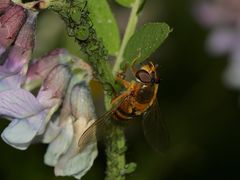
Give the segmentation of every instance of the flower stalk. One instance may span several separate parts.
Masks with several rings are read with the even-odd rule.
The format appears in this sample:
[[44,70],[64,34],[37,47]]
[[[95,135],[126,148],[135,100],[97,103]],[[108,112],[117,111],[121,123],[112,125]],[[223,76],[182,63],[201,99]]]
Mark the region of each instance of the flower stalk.
[[138,11],[141,5],[142,0],[135,0],[134,4],[133,4],[131,12],[126,29],[121,45],[120,50],[117,57],[116,61],[113,68],[113,74],[115,75],[120,69],[121,63],[122,63],[124,59],[123,58],[123,54],[126,47],[127,43],[132,35],[134,34],[138,20]]

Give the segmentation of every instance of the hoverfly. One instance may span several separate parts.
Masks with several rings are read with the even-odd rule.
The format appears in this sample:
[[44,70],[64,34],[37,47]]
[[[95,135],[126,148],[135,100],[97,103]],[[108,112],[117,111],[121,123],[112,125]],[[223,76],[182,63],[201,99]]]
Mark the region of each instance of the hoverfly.
[[135,67],[136,60],[134,60],[131,66],[131,70],[136,79],[136,80],[130,82],[124,79],[122,75],[118,73],[116,80],[126,89],[122,93],[113,99],[112,102],[113,108],[109,111],[104,114],[91,125],[82,135],[79,140],[79,146],[85,145],[91,142],[91,138],[94,138],[95,130],[99,130],[104,131],[105,126],[111,119],[118,122],[126,122],[142,116],[142,123],[145,137],[149,143],[155,150],[160,151],[164,151],[168,146],[168,139],[169,139],[166,127],[164,121],[160,117],[160,113],[159,106],[157,100],[157,93],[160,80],[157,74],[157,66],[150,62],[141,66],[141,67],[138,71]]

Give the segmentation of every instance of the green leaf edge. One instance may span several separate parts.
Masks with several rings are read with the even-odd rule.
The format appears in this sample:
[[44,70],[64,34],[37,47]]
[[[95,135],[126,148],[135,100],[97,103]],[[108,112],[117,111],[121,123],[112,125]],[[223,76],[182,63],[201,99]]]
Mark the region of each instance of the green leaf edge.
[[[172,31],[173,31],[167,23],[161,22],[157,22],[155,23],[148,23],[142,26],[139,30],[135,32],[131,38],[129,40],[126,46],[123,56],[124,60],[122,64],[121,65],[121,69],[125,67],[127,63],[128,64],[131,64],[133,60],[137,58],[137,59],[136,63],[140,63],[145,60],[158,49],[167,38]],[[165,36],[160,40],[159,45],[155,48],[146,56],[142,56],[142,53],[138,51],[140,51],[141,50],[137,50],[130,52],[129,53],[130,46],[135,42],[133,42],[136,38],[144,29],[149,27],[150,26],[157,26],[155,25],[161,26],[162,31],[165,31]],[[166,28],[163,28],[164,27]]]

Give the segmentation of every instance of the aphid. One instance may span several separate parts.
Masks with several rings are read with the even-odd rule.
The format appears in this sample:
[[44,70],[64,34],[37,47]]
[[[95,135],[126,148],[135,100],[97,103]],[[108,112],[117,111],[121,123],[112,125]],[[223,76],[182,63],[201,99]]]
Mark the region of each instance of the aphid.
[[167,148],[168,144],[168,134],[163,120],[160,116],[160,112],[159,107],[157,100],[157,93],[160,80],[156,72],[157,66],[150,62],[146,64],[141,66],[139,70],[135,69],[135,61],[132,62],[131,70],[136,79],[136,80],[130,82],[126,80],[119,74],[117,76],[117,80],[124,86],[125,90],[119,96],[115,97],[112,101],[113,108],[109,111],[104,114],[84,132],[79,141],[79,146],[85,145],[91,142],[91,138],[95,137],[94,133],[96,129],[102,133],[106,124],[111,120],[125,122],[130,121],[138,117],[142,117],[142,122],[143,126],[144,134],[147,140],[153,148],[159,151],[163,151]]

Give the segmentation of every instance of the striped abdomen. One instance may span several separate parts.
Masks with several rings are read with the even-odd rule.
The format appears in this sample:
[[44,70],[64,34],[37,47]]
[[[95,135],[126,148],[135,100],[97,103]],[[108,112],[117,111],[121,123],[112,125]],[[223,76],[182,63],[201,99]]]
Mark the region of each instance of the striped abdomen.
[[141,85],[140,87],[138,83],[136,89],[129,97],[127,97],[125,101],[121,103],[121,104],[118,108],[114,113],[114,117],[115,119],[125,121],[130,120],[138,116],[141,116],[152,104],[152,103],[154,96],[154,92],[155,88],[153,86],[149,86]]

